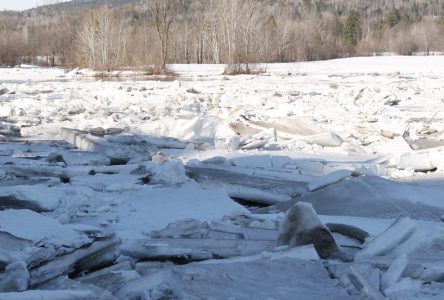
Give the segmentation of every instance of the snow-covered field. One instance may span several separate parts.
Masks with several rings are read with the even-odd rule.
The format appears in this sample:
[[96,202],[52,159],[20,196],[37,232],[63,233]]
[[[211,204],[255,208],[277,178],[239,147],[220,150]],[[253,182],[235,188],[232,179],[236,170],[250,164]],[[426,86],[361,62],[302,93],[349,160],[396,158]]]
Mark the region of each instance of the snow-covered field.
[[429,57],[372,57],[261,66],[266,72],[260,75],[225,76],[221,65],[173,65],[178,77],[170,82],[136,77],[126,71],[120,80],[98,80],[91,71],[51,69],[29,66],[0,70],[0,299],[360,299],[444,299],[444,125],[444,56]]

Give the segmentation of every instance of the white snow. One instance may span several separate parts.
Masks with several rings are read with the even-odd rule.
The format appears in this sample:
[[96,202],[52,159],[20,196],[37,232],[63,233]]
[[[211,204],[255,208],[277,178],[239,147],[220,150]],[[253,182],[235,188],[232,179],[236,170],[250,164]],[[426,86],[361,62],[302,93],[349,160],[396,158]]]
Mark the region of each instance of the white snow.
[[0,212],[0,232],[6,232],[16,237],[34,242],[34,243],[43,242],[49,244],[71,246],[81,245],[83,243],[88,240],[86,238],[68,227],[61,225],[58,221],[29,210],[5,210]]
[[[132,266],[136,258],[119,257],[111,268],[117,268],[124,262],[132,275],[120,282],[115,274],[93,283],[106,290],[115,282],[117,298],[133,297],[160,298],[166,293],[203,298],[214,297],[245,299],[288,299],[297,294],[301,299],[331,294],[332,299],[355,298],[356,289],[349,294],[330,279],[311,245],[290,249],[256,250],[259,244],[273,244],[286,210],[299,200],[311,203],[321,220],[300,217],[304,228],[333,223],[353,225],[370,233],[365,244],[343,235],[339,241],[347,244],[347,255],[355,258],[352,271],[374,262],[372,274],[355,272],[360,282],[379,296],[379,291],[372,286],[375,277],[382,273],[382,292],[394,299],[438,299],[444,295],[444,285],[437,281],[443,269],[440,258],[417,260],[422,252],[444,256],[444,230],[440,218],[444,213],[443,195],[444,161],[444,56],[418,57],[386,56],[341,59],[327,61],[261,65],[267,73],[258,75],[224,76],[222,65],[171,65],[180,76],[173,81],[159,81],[155,78],[137,78],[138,72],[124,71],[118,81],[96,80],[94,71],[77,69],[67,72],[62,69],[27,66],[0,70],[0,89],[6,91],[0,97],[0,209],[0,278],[7,278],[6,268],[13,261],[25,261],[30,268],[68,255],[77,248],[117,235],[121,247],[154,245],[152,234],[173,223],[185,230],[190,219],[197,224],[210,224],[202,244],[217,246],[241,234],[252,243],[251,255],[173,267],[158,261],[159,268],[147,271]],[[80,285],[64,285],[53,281],[54,290],[31,290],[21,293],[1,293],[0,299],[100,299],[99,291]],[[164,253],[190,253],[201,259],[209,258],[208,252],[188,252],[165,243]],[[418,271],[425,265],[428,269],[421,275],[409,277],[402,270],[410,270],[413,264]],[[230,197],[251,203],[249,208],[233,201]],[[79,275],[73,270],[69,280],[79,283]],[[275,204],[267,211],[255,206]],[[382,257],[386,262],[383,269],[376,263]],[[76,265],[74,256],[65,258]],[[81,264],[89,264],[86,256]]]
[[247,213],[246,209],[240,205],[232,201],[223,191],[213,190],[204,190],[192,185],[179,188],[167,188],[157,189],[149,187],[143,188],[137,191],[132,191],[120,196],[120,203],[111,207],[109,211],[100,213],[92,224],[107,222],[108,226],[117,232],[122,239],[126,239],[139,238],[142,233],[148,233],[153,230],[161,229],[173,222],[180,219],[192,218],[203,221],[223,218],[221,217],[235,213]]

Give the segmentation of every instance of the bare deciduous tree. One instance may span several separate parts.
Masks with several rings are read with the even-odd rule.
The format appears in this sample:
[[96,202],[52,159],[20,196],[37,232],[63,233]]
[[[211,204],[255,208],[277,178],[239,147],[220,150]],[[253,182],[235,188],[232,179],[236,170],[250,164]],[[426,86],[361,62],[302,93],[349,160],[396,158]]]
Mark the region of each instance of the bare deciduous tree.
[[258,18],[258,1],[254,0],[244,0],[240,6],[241,12],[243,16],[241,20],[241,28],[244,44],[244,60],[246,73],[250,72],[249,62],[250,64],[250,48],[253,41],[255,37],[255,33],[257,29]]
[[[64,65],[76,65],[80,62],[84,65],[103,70],[120,66],[138,67],[145,64],[157,64],[163,69],[168,62],[183,63],[227,63],[242,72],[249,71],[248,63],[324,59],[354,55],[367,55],[380,52],[393,52],[403,54],[412,54],[418,51],[444,51],[444,25],[442,11],[443,0],[394,1],[390,4],[381,0],[325,0],[321,1],[303,0],[140,0],[120,5],[121,0],[99,0],[112,3],[107,12],[100,6],[94,6],[91,1],[78,1],[38,0],[45,6],[24,12],[5,11],[0,13],[0,63],[10,65],[21,61],[54,65],[55,61]],[[346,17],[352,9],[359,13],[362,32],[346,22]],[[391,10],[397,12],[393,22],[387,22],[387,14]]]
[[[251,45],[255,37],[255,32],[257,29],[258,1],[254,0],[219,0],[218,10],[219,18],[223,34],[222,33],[223,39],[227,53],[227,61],[229,65],[237,64],[243,62],[246,64],[246,70],[248,73],[249,69],[250,55]],[[243,46],[243,53],[241,52]]]
[[428,56],[434,45],[438,43],[440,36],[439,29],[437,23],[431,20],[424,20],[414,26],[413,31],[414,35],[417,37],[421,44],[421,48]]
[[285,61],[285,52],[288,46],[288,43],[291,35],[292,17],[292,13],[289,7],[281,6],[276,9],[274,14],[275,30],[277,44],[278,50],[278,55],[279,61]]
[[171,31],[171,27],[174,21],[178,14],[180,4],[179,0],[145,0],[148,4],[148,8],[152,18],[154,19],[154,23],[159,37],[161,53],[160,66],[162,70],[166,70],[166,64],[168,56],[169,36]]
[[123,23],[119,18],[113,17],[108,6],[103,6],[99,9],[95,10],[88,14],[78,35],[78,56],[81,62],[86,65],[95,69],[109,72],[113,67],[121,65],[126,51],[126,43],[124,37],[124,28]]
[[238,2],[241,0],[219,0],[218,13],[222,27],[223,31],[223,40],[227,53],[227,60],[228,64],[235,64],[235,57],[237,53],[238,43],[238,38],[236,34],[238,31],[238,27],[239,21],[241,17],[240,12],[238,9]]

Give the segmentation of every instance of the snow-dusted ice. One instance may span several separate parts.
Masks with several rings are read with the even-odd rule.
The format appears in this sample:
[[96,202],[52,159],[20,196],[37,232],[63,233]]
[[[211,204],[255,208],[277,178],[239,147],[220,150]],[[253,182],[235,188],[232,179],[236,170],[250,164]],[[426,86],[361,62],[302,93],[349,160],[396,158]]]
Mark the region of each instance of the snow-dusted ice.
[[121,72],[119,80],[99,79],[93,71],[77,69],[69,71],[28,66],[0,70],[0,299],[327,299],[440,299],[444,297],[444,184],[444,56],[410,57],[393,56],[342,59],[330,61],[264,65],[265,74],[225,76],[221,65],[172,65],[178,76],[172,81],[141,77],[130,71]]

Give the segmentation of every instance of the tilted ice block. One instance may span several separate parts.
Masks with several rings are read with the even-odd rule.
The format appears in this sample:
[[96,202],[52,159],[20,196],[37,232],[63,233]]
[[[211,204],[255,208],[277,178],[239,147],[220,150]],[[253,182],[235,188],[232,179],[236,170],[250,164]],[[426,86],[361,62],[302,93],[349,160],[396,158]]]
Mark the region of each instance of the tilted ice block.
[[240,143],[240,148],[246,150],[248,150],[260,148],[264,146],[270,142],[275,142],[276,140],[276,131],[273,129],[270,129],[263,131],[253,135],[248,135],[241,138]]
[[347,276],[351,283],[355,286],[357,290],[361,291],[368,299],[375,300],[381,300],[386,298],[374,287],[369,284],[355,268],[351,267],[350,272]]
[[435,240],[439,239],[442,234],[438,228],[436,230],[430,231],[430,229],[418,228],[409,238],[394,248],[389,254],[397,256],[405,254],[410,254],[420,249],[425,249],[429,247]]
[[130,160],[128,148],[121,145],[108,142],[106,139],[94,136],[85,131],[67,128],[62,127],[61,130],[61,135],[62,139],[81,150],[95,152],[102,154],[108,157],[112,160],[119,161],[126,161]]
[[401,217],[395,221],[392,225],[383,232],[372,240],[366,243],[363,249],[355,254],[355,260],[370,258],[375,256],[386,255],[397,246],[408,239],[414,232],[417,228],[417,224],[413,221],[407,217]]
[[46,263],[31,270],[31,286],[36,286],[61,275],[66,275],[74,271],[79,272],[97,269],[97,268],[112,264],[120,254],[117,247],[120,242],[118,239],[113,238],[108,240],[98,241],[86,248],[82,248],[70,253],[56,258]]
[[278,246],[286,245],[293,246],[299,246],[309,244],[313,244],[320,257],[325,258],[338,257],[341,251],[329,229],[321,222],[312,205],[308,203],[298,202],[287,212],[284,222],[282,225],[277,243]]
[[381,284],[383,292],[384,291],[388,288],[395,284],[400,278],[407,265],[409,262],[409,258],[405,255],[401,255],[393,262],[389,268],[384,274],[381,279]]

